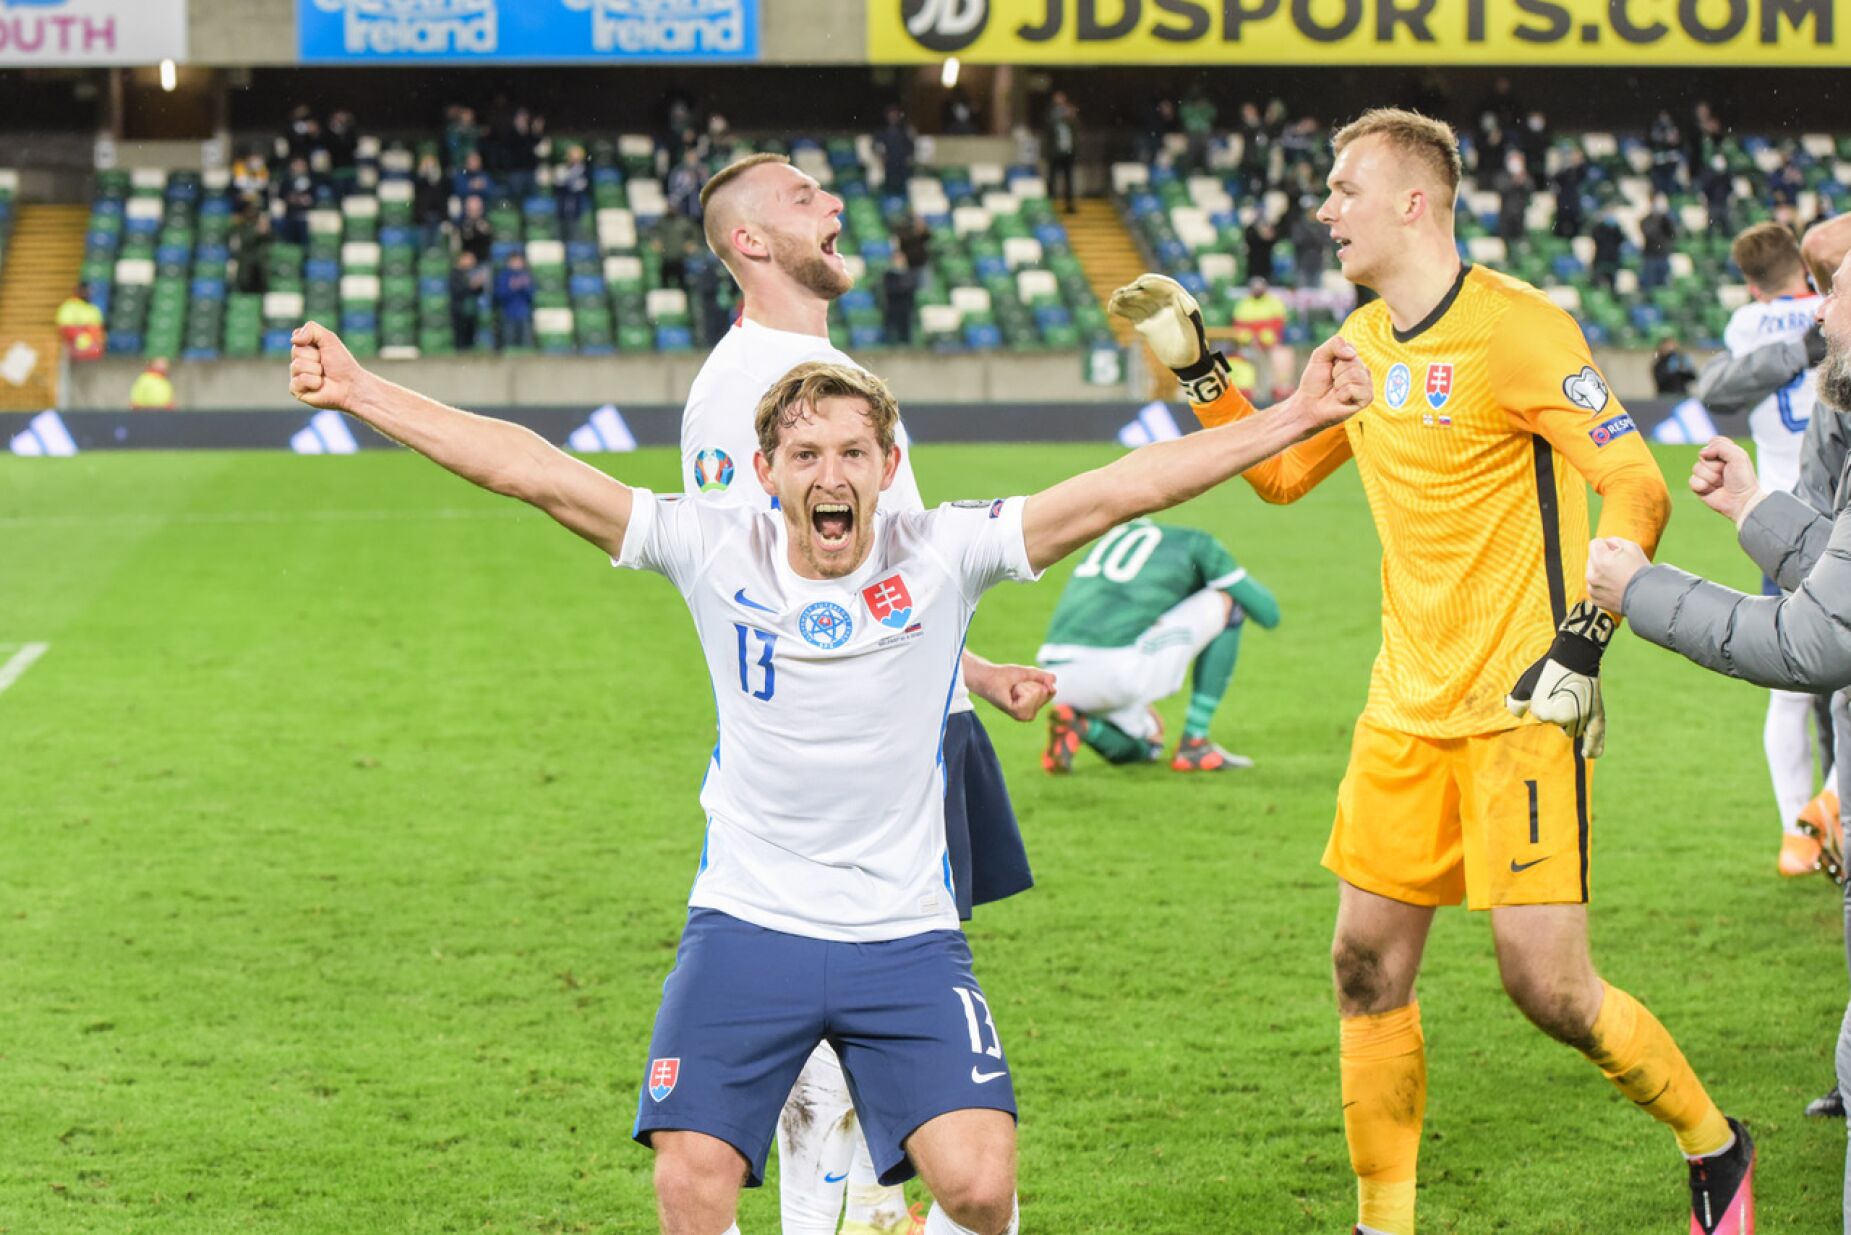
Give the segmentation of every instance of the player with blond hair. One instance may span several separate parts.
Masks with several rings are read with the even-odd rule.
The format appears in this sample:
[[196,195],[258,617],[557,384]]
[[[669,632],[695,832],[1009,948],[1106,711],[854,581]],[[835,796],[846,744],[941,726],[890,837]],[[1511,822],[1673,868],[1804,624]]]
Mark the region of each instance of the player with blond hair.
[[[1599,977],[1589,955],[1590,764],[1605,745],[1598,665],[1615,620],[1584,598],[1589,482],[1604,497],[1599,530],[1653,548],[1670,513],[1667,487],[1631,418],[1611,395],[1575,322],[1532,286],[1460,260],[1454,236],[1454,202],[1462,169],[1451,128],[1408,110],[1378,109],[1339,130],[1320,220],[1331,229],[1343,274],[1380,297],[1351,313],[1342,331],[1378,379],[1370,409],[1244,474],[1265,501],[1292,502],[1354,458],[1382,546],[1382,639],[1323,861],[1340,879],[1332,964],[1338,1005],[1344,1127],[1358,1184],[1358,1230],[1366,1235],[1412,1235],[1427,1072],[1415,982],[1435,907],[1461,901],[1488,912],[1507,993],[1540,1030],[1584,1053],[1629,1099],[1670,1128],[1689,1165],[1692,1232],[1741,1235],[1753,1229],[1752,1143],[1745,1128],[1719,1112],[1668,1032],[1639,1002]],[[1256,413],[1225,381],[1189,295],[1169,280],[1147,275],[1112,298],[1182,381],[1204,425],[1234,423]]]

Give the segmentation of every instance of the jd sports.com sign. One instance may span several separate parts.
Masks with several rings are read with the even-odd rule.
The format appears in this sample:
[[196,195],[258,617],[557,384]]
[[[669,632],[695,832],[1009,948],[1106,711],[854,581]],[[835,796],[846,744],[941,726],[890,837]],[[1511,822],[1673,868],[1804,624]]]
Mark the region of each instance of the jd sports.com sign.
[[927,62],[955,55],[972,62],[1091,64],[1128,63],[1710,65],[1836,65],[1846,63],[1848,34],[1836,28],[1835,0],[870,0],[869,59],[889,63]]

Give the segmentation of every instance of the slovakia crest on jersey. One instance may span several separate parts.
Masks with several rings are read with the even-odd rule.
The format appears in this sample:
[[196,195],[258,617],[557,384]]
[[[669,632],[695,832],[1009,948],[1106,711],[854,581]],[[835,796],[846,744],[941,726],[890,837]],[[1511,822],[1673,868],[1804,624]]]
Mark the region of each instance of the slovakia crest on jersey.
[[800,633],[807,642],[824,650],[833,650],[848,642],[853,630],[853,622],[848,612],[839,605],[825,601],[812,603],[801,612],[798,623]]
[[1436,410],[1443,406],[1449,400],[1453,384],[1453,364],[1449,362],[1428,364],[1425,393],[1429,406]]
[[901,575],[895,574],[864,589],[862,595],[873,617],[883,625],[895,629],[904,629],[912,613],[913,605],[909,592]]
[[1411,391],[1411,371],[1405,363],[1397,363],[1390,370],[1384,383],[1384,395],[1388,406],[1393,409],[1400,409],[1405,403]]
[[659,1058],[652,1061],[649,1073],[648,1090],[651,1097],[657,1104],[666,1099],[674,1090],[678,1081],[680,1058]]

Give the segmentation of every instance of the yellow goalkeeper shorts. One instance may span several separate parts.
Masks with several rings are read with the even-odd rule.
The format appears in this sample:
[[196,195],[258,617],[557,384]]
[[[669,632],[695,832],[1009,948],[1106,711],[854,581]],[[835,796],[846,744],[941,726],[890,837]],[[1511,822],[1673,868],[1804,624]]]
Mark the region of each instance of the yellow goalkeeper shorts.
[[1443,905],[1466,900],[1470,908],[1588,902],[1590,766],[1558,726],[1533,722],[1481,736],[1449,739],[1425,738],[1382,727],[1359,719],[1323,865],[1358,888],[1410,904]]

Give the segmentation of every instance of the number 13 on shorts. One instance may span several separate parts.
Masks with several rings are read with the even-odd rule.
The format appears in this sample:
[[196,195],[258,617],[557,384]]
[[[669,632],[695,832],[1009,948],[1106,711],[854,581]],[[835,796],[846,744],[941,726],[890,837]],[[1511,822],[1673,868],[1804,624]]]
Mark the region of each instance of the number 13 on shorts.
[[976,1084],[985,1084],[1006,1074],[1006,1066],[1000,1064],[992,1066],[985,1061],[992,1059],[999,1061],[1003,1060],[1003,1053],[987,1000],[979,990],[959,986],[951,988],[962,1006],[966,1020],[971,1052],[982,1058],[971,1068],[971,1081]]

